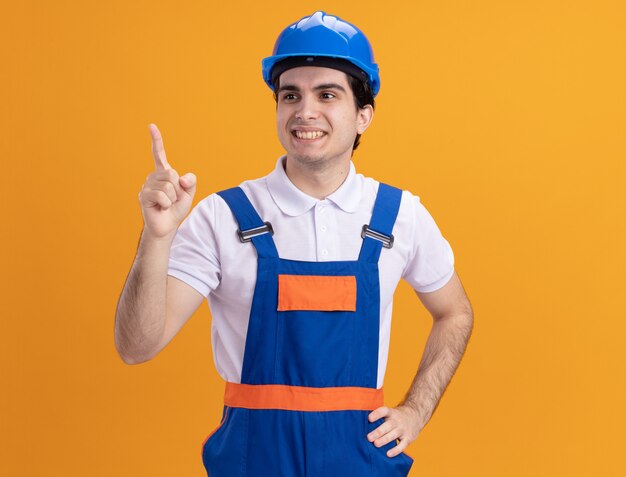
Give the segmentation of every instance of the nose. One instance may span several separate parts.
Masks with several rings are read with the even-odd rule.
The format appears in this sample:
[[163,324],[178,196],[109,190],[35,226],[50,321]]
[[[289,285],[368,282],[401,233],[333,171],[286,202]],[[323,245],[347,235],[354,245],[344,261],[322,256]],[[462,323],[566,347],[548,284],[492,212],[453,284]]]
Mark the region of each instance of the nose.
[[302,96],[295,113],[296,119],[305,120],[317,119],[319,113],[316,102],[314,97],[306,94]]

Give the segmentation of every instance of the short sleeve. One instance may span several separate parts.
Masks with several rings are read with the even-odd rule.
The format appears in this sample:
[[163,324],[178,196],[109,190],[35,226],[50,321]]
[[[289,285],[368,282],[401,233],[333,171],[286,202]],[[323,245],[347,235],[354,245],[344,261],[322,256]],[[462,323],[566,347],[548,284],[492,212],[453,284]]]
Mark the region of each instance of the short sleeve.
[[221,276],[220,262],[217,257],[217,249],[214,231],[215,217],[215,207],[216,195],[212,194],[198,203],[178,228],[170,250],[168,269],[168,274],[185,282],[206,297],[218,286]]
[[451,246],[441,233],[433,218],[421,202],[418,196],[413,196],[413,217],[414,221],[413,238],[413,250],[402,276],[412,287],[416,292],[432,292],[444,286],[454,274],[454,256]]

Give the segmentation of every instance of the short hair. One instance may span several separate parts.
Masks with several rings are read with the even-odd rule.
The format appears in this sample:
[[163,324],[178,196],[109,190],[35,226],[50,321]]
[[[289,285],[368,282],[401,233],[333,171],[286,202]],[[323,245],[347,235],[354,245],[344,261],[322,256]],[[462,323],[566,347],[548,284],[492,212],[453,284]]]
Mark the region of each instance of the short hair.
[[[358,78],[350,74],[344,72],[348,79],[355,101],[355,106],[357,110],[362,109],[367,105],[371,105],[373,110],[375,107],[375,102],[371,87],[369,83]],[[280,82],[280,75],[275,80],[273,85],[274,87],[274,91],[273,95],[276,102],[278,105],[278,96],[277,91],[279,90]],[[353,151],[356,150],[360,143],[361,134],[357,134],[353,146]]]

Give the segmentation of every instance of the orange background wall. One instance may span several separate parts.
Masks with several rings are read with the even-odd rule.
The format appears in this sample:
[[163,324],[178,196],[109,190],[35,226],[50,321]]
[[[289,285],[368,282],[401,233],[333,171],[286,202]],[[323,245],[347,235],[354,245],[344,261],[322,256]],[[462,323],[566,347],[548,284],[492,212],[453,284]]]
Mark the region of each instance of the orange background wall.
[[[270,54],[276,36],[285,25],[321,8],[357,24],[372,40],[383,80],[375,120],[354,159],[359,171],[418,193],[456,253],[456,267],[475,310],[475,330],[465,357],[432,420],[407,451],[416,459],[411,476],[490,476],[619,475],[623,469],[626,384],[624,284],[626,233],[626,4],[622,1],[481,1],[397,2],[351,1],[290,2],[112,1],[11,2],[3,6],[0,48],[0,154],[4,179],[0,370],[0,474],[15,476],[202,476],[201,444],[220,419],[223,385],[214,368],[210,344],[210,313],[205,304],[161,354],[144,365],[126,366],[117,355],[113,341],[114,308],[134,255],[142,223],[137,194],[153,165],[148,124],[154,121],[162,131],[169,162],[180,172],[194,171],[200,184],[195,202],[209,193],[270,172],[281,150],[275,132],[273,99],[261,79],[260,59]],[[397,294],[386,388],[387,405],[394,405],[405,393],[417,367],[432,320],[408,286],[402,283]]]

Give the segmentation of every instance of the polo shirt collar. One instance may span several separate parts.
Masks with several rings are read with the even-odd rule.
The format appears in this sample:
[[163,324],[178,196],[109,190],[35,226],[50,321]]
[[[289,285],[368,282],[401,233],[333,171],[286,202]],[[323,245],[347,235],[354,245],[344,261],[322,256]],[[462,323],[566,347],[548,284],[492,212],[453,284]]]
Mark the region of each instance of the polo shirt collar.
[[[284,167],[284,161],[287,156],[281,156],[278,160],[275,169],[267,177],[267,183],[270,194],[277,205],[283,213],[292,216],[302,215],[321,201],[304,193],[295,186],[290,180],[286,174]],[[331,201],[346,212],[353,213],[356,211],[361,198],[362,190],[362,183],[357,177],[354,164],[350,160],[350,169],[346,178],[339,188],[325,199]]]

